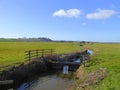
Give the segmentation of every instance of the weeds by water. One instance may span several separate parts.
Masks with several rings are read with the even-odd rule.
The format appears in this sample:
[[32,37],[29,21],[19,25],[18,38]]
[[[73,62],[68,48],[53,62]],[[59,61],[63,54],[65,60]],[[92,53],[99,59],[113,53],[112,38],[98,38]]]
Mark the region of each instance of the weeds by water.
[[[86,45],[85,47],[92,48],[90,49],[94,50],[94,55],[92,55],[90,62],[89,62],[85,65],[88,67],[81,67],[83,68],[78,70],[79,73],[78,74],[79,78],[76,82],[75,80],[75,85],[73,85],[73,90],[120,90],[120,72],[119,74],[120,70],[120,54],[119,56],[120,52],[120,44],[94,44],[90,45]],[[102,72],[101,71],[100,67],[101,68],[103,69],[102,74],[99,72]],[[81,86],[85,86],[87,88],[81,88]],[[89,83],[89,84],[87,83],[88,81]],[[103,72],[104,71],[106,72]],[[99,74],[100,73],[100,76]]]

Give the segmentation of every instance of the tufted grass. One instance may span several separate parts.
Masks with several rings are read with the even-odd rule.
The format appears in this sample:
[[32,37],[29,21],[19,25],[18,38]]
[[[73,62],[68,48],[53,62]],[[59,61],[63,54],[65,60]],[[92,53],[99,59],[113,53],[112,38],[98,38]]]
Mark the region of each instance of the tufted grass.
[[[109,44],[101,43],[98,43],[94,44],[88,44],[84,45],[84,48],[88,48],[93,50],[94,52],[94,53],[91,57],[91,58],[90,62],[87,63],[87,67],[81,67],[85,69],[79,69],[78,70],[78,75],[81,75],[80,73],[82,72],[82,77],[86,76],[88,76],[84,74],[86,74],[94,71],[100,68],[105,68],[107,72],[107,75],[105,79],[104,79],[100,82],[94,85],[89,86],[86,90],[120,90],[120,44]],[[24,62],[25,58],[24,60],[25,54],[24,56],[24,51],[29,50],[41,49],[42,48],[48,49],[52,48],[56,49],[56,53],[63,53],[74,52],[81,51],[82,47],[79,46],[79,43],[68,43],[50,42],[0,42],[0,66],[3,65],[12,65],[13,63],[20,62]],[[76,87],[79,87],[79,82],[77,85],[73,86],[74,88],[74,90],[81,90]],[[80,79],[76,80],[79,81],[81,83]],[[83,71],[81,70],[85,70]]]
[[[82,74],[83,78],[86,78],[83,76],[85,76],[89,77],[89,73],[93,72],[101,68],[107,69],[106,70],[107,76],[102,80],[98,83],[93,85],[89,85],[85,90],[120,90],[120,44],[100,44],[96,43],[98,44],[92,44],[83,46],[86,48],[89,48],[93,50],[94,50],[94,54],[91,57],[91,58],[90,62],[87,63],[87,67],[81,67],[85,69],[84,70],[85,73]],[[80,68],[78,71],[78,75],[79,74],[82,72],[83,72]],[[78,87],[82,84],[80,83],[78,83],[77,87]],[[76,90],[80,90],[82,89],[74,88]],[[79,79],[78,82],[80,82],[81,79]]]

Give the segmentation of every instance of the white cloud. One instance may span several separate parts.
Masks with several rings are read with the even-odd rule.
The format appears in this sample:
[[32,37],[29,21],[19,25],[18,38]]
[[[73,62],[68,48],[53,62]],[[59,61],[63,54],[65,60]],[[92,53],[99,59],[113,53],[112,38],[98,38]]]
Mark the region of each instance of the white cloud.
[[82,13],[82,11],[78,9],[70,9],[65,11],[64,9],[61,9],[53,13],[53,16],[66,17],[75,17],[75,18],[79,17]]
[[65,11],[62,9],[60,9],[60,10],[53,13],[53,16],[66,16],[67,15]]
[[98,9],[97,8],[97,12],[93,13],[90,13],[86,15],[86,18],[89,19],[106,19],[111,17],[117,13],[116,11],[112,10]]

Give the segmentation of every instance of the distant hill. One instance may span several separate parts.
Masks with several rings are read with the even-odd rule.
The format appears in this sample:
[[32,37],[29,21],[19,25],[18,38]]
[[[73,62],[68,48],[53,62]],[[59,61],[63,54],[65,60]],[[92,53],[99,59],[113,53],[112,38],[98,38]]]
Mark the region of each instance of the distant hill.
[[13,42],[50,42],[54,41],[49,38],[41,37],[38,38],[0,38],[0,42],[8,42],[6,41]]

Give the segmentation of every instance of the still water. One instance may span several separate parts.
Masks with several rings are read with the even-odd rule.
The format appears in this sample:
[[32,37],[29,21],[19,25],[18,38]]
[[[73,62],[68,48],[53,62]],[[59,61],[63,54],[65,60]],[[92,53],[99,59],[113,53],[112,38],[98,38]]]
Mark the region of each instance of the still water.
[[58,74],[54,75],[49,75],[40,77],[36,80],[25,83],[24,83],[16,90],[67,90],[68,87],[72,84],[73,80],[73,79],[60,77],[66,75],[61,73],[62,75],[59,76]]
[[[56,74],[48,75],[43,76],[36,79],[30,81],[26,83],[24,83],[21,85],[20,86],[17,90],[68,90],[69,86],[71,85],[73,81],[72,76],[70,76],[68,71],[69,67],[68,66],[64,66],[63,68],[63,72],[59,73],[61,75]],[[79,59],[75,60],[72,62],[81,63],[81,60]],[[91,56],[93,53],[93,51],[92,50],[88,50],[88,52]],[[68,76],[67,75],[71,77],[67,78],[65,78]],[[63,77],[64,75],[65,77]]]

